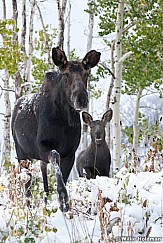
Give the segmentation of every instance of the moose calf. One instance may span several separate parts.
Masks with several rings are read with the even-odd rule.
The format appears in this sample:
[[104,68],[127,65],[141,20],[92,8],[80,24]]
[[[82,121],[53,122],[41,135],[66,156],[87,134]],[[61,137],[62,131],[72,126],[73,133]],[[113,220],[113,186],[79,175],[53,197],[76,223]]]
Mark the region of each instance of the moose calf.
[[85,123],[90,127],[91,142],[87,149],[84,150],[80,152],[77,158],[76,163],[77,170],[79,174],[80,177],[84,177],[84,173],[87,179],[94,178],[97,176],[95,175],[104,176],[109,176],[110,169],[111,159],[110,151],[107,144],[105,140],[105,129],[106,123],[110,121],[112,118],[112,109],[108,109],[103,115],[101,120],[95,120],[94,122],[92,117],[89,113],[85,112],[82,113],[82,118]]

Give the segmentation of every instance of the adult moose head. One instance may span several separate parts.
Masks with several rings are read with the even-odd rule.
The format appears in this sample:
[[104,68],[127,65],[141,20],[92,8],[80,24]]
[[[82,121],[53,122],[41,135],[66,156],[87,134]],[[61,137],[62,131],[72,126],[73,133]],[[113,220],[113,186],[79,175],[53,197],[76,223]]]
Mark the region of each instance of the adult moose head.
[[44,186],[44,192],[49,193],[47,177],[47,163],[51,162],[56,175],[57,183],[57,188],[59,195],[60,207],[62,211],[68,211],[69,207],[67,192],[65,186],[66,183],[74,162],[75,154],[79,144],[81,135],[81,125],[79,111],[87,107],[88,102],[87,85],[87,79],[91,69],[97,64],[100,58],[100,53],[94,50],[87,53],[82,61],[68,61],[64,52],[57,47],[52,49],[52,58],[55,65],[59,67],[60,72],[49,72],[45,74],[43,83],[38,92],[32,96],[24,96],[18,99],[13,112],[12,121],[12,132],[15,144],[18,161],[29,159],[36,159],[41,160],[41,168]]
[[111,159],[110,151],[107,144],[105,140],[105,127],[108,121],[109,122],[112,118],[112,109],[108,109],[103,115],[101,120],[93,120],[92,116],[88,113],[83,111],[82,116],[83,120],[86,124],[90,126],[91,143],[90,144],[86,149],[80,152],[77,158],[76,163],[77,170],[79,174],[80,177],[84,177],[84,173],[87,179],[94,178],[98,175],[101,176],[109,176],[110,169]]

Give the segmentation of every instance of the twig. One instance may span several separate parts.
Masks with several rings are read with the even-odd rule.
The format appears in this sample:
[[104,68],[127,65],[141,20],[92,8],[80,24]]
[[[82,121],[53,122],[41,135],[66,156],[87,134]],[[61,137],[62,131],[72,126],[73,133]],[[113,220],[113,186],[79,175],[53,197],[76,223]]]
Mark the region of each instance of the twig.
[[122,33],[124,33],[129,30],[129,29],[135,25],[136,21],[134,21],[132,22],[125,27],[122,31]]
[[[3,91],[16,92],[12,89],[9,89],[3,88],[0,84],[0,89]],[[0,94],[0,96],[1,96],[1,95]]]
[[6,116],[5,115],[5,113],[0,113],[0,115]]
[[93,220],[92,216],[91,218],[90,215],[88,213],[84,212],[81,210],[77,208],[73,208],[71,209],[77,212],[77,213],[81,213],[87,217],[88,219]]
[[109,71],[109,72],[113,77],[115,80],[115,75],[114,74],[110,69],[109,67],[108,67],[104,64],[100,62],[99,64],[105,68],[105,69]]

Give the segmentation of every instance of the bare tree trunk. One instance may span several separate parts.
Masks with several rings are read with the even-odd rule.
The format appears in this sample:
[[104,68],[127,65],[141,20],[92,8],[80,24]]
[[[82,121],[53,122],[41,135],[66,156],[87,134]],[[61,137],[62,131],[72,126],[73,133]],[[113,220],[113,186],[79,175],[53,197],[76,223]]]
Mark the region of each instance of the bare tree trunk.
[[[114,86],[115,74],[114,76],[115,71],[114,64],[114,50],[115,42],[113,42],[111,46],[111,71],[106,65],[102,63],[100,63],[111,75],[111,80],[110,85],[108,89],[106,104],[106,109],[107,111],[110,107],[112,92]],[[109,147],[110,147],[110,142],[111,144],[110,137],[110,124],[109,122],[106,126],[106,141]],[[113,177],[113,164],[112,162],[111,167],[110,176]]]
[[22,96],[22,92],[21,79],[21,75],[19,71],[15,74],[15,99],[17,99],[21,97]]
[[[35,5],[35,0],[31,1],[31,12],[30,16],[29,33],[29,46],[28,57],[26,70],[25,81],[29,83],[30,83],[31,79],[30,81],[31,75],[31,64],[33,49],[33,33],[34,29],[33,25],[34,19],[35,7],[36,3]],[[25,92],[26,94],[31,93],[31,86],[29,85],[28,84],[25,88]]]
[[[110,72],[111,76],[111,80],[107,95],[106,108],[107,111],[110,107],[112,93],[114,85],[115,76],[114,72],[115,74],[114,61],[114,50],[115,42],[113,42],[111,46],[111,70],[112,71],[108,70]],[[106,141],[109,147],[110,147],[110,123],[108,123],[108,125],[106,127]]]
[[115,50],[115,76],[113,92],[112,104],[113,110],[113,159],[114,171],[116,171],[120,169],[121,165],[121,133],[120,114],[120,98],[121,92],[122,72],[122,65],[126,58],[132,54],[132,52],[130,51],[122,56],[122,45],[121,41],[123,28],[123,24],[124,6],[124,0],[119,0],[118,5],[117,17],[116,26]]
[[[88,0],[89,14],[88,30],[87,47],[87,52],[89,52],[92,48],[93,33],[94,23],[94,13],[92,9],[92,5],[89,0]],[[82,142],[82,150],[86,149],[88,145],[88,141],[87,137],[88,133],[88,126],[85,124],[83,124]],[[89,100],[88,113],[89,111],[89,110],[93,110],[93,107],[90,107],[92,102],[90,93],[90,80],[88,77],[88,94]]]
[[[4,87],[4,99],[5,109],[4,124],[3,141],[2,158],[2,165],[6,164],[4,163],[10,161],[11,153],[10,135],[10,129],[11,111],[11,106],[9,94],[8,88],[9,90],[9,81],[10,77],[8,71],[6,70],[5,69]],[[1,0],[3,1],[3,18],[6,19],[6,4],[5,0]],[[2,38],[3,40],[3,36],[2,34]]]
[[6,1],[4,0],[2,0],[3,8],[3,18],[6,19]]
[[13,39],[16,43],[18,40],[18,35],[16,31],[15,30],[17,27],[18,11],[17,8],[17,0],[12,0],[13,6],[13,19],[15,20],[15,24],[13,28]]
[[[92,9],[92,5],[89,1],[89,0],[88,1],[89,12],[89,16],[88,29],[88,34],[87,43],[87,47],[86,51],[89,52],[92,48],[93,35],[94,21],[94,13]],[[88,79],[88,92],[89,98],[91,98],[90,95],[90,79]]]
[[66,9],[67,0],[57,0],[58,14],[58,20],[59,24],[58,33],[58,44],[59,48],[63,50],[64,48],[64,30],[65,28],[64,17]]
[[89,12],[89,16],[88,31],[87,46],[87,52],[91,50],[92,48],[93,33],[94,23],[94,13],[92,9],[92,4],[89,3],[89,0],[88,1]]
[[[24,55],[25,56],[26,56],[26,46],[25,48],[26,44],[26,0],[22,0],[22,23],[21,38],[21,49]],[[24,65],[23,70],[24,68],[23,80],[25,80],[26,73],[27,61],[25,57],[24,59]]]
[[10,136],[10,130],[11,112],[11,105],[10,101],[9,92],[7,89],[9,89],[9,79],[10,77],[6,69],[5,71],[4,88],[4,95],[5,111],[4,122],[4,126],[3,141],[4,139],[2,154],[2,165],[3,163],[3,166],[6,161],[10,161],[11,153]]
[[67,57],[69,61],[70,59],[70,34],[71,20],[71,5],[70,0],[68,0],[68,10],[67,25],[68,25],[67,30]]
[[124,0],[119,0],[118,7],[117,15],[116,30],[115,49],[115,79],[113,91],[113,99],[112,103],[113,109],[113,159],[114,171],[118,170],[120,168],[121,164],[121,135],[120,116],[120,98],[121,90],[122,70],[122,62],[119,62],[122,56],[122,45],[121,40],[123,24],[124,4]]
[[140,100],[142,92],[142,89],[140,88],[137,94],[136,98],[135,107],[134,114],[133,129],[133,148],[135,152],[136,156],[137,154],[138,144],[139,128],[138,124],[139,112]]
[[22,0],[22,24],[21,39],[21,47],[25,55],[25,47],[26,33],[26,0]]
[[[12,0],[13,6],[13,19],[15,20],[15,24],[13,28],[13,40],[16,44],[16,41],[18,44],[18,36],[17,32],[15,32],[16,27],[17,29],[18,16],[17,1],[18,0]],[[15,97],[17,100],[20,96],[21,98],[22,93],[21,84],[21,76],[19,70],[15,75]]]
[[111,76],[111,80],[107,95],[106,107],[106,111],[109,107],[110,108],[111,99],[112,91],[114,86],[115,74],[114,58],[114,52],[115,42],[113,42],[111,46],[111,70],[108,69],[109,73],[110,71]]

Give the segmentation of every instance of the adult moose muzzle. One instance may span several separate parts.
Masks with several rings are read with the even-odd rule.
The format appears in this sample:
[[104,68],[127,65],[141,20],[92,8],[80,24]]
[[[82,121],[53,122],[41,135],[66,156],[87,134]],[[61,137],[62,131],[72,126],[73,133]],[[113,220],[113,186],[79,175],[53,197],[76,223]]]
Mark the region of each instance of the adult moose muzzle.
[[14,108],[12,119],[12,130],[18,161],[36,159],[41,160],[41,169],[43,178],[44,190],[48,195],[49,192],[47,174],[47,165],[50,161],[54,170],[57,168],[57,173],[55,173],[57,182],[57,189],[59,196],[60,207],[62,211],[68,211],[69,206],[65,183],[66,183],[74,162],[75,154],[79,144],[81,135],[81,125],[79,111],[87,107],[88,103],[87,85],[87,81],[90,71],[98,62],[100,58],[100,53],[94,50],[91,51],[86,54],[82,61],[68,61],[65,52],[56,47],[52,49],[52,58],[55,65],[59,67],[59,71],[46,73],[42,85],[36,94],[29,96],[23,96],[19,99],[18,99]]

